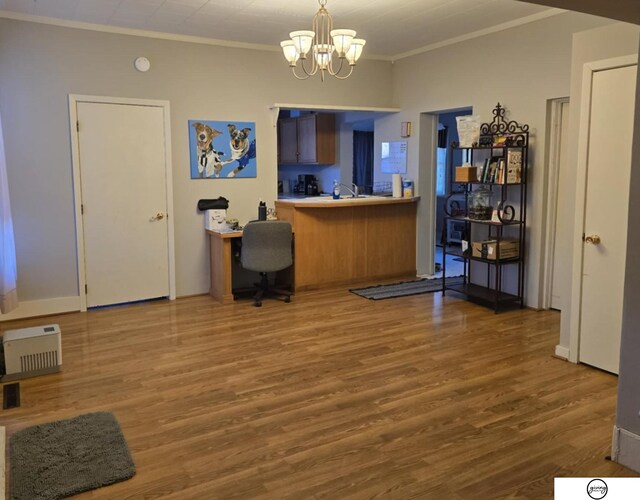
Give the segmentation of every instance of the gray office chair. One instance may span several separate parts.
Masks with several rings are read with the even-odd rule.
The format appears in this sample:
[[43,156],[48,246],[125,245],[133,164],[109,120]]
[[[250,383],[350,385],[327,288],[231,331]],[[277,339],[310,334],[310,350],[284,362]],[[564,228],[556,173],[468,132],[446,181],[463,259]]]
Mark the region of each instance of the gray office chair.
[[244,227],[242,239],[241,262],[242,267],[248,270],[259,272],[261,277],[261,282],[255,285],[258,289],[254,297],[255,307],[260,307],[262,303],[262,298],[267,295],[273,295],[284,297],[285,302],[290,302],[291,291],[270,287],[267,273],[281,271],[293,265],[292,248],[292,228],[289,222],[283,221],[256,221],[248,224]]

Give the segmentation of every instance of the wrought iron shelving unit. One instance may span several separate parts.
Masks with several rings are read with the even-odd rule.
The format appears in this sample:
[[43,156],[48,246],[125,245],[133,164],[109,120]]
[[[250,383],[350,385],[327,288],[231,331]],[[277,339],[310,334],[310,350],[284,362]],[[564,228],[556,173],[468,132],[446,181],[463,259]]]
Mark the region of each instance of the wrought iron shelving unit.
[[[504,306],[515,304],[524,305],[526,217],[529,126],[505,119],[505,109],[498,103],[494,109],[492,122],[481,124],[479,143],[469,147],[461,147],[456,143],[451,144],[449,153],[456,149],[466,151],[467,160],[472,166],[477,156],[504,161],[506,170],[509,151],[521,151],[520,182],[507,183],[507,172],[503,170],[503,183],[481,181],[457,182],[452,178],[450,185],[450,193],[445,202],[445,219],[463,222],[465,226],[464,237],[468,247],[461,252],[448,249],[447,230],[444,235],[443,256],[443,295],[448,291],[460,293],[468,298],[493,307],[496,313]],[[469,200],[472,193],[481,188],[490,190],[498,203],[494,207],[497,211],[498,221],[477,219],[469,216]],[[446,254],[455,255],[464,259],[464,278],[462,284],[455,284],[460,280],[446,282]],[[472,241],[496,240],[495,259],[473,256]],[[517,240],[518,257],[500,258],[501,243],[506,239]],[[449,168],[453,175],[452,154],[449,155]]]

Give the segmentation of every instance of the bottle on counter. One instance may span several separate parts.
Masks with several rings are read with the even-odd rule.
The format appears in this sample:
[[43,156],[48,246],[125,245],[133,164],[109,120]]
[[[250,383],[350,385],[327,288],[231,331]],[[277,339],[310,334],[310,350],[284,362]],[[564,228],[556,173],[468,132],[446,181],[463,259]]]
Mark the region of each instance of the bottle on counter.
[[267,210],[266,203],[262,201],[259,202],[258,213],[258,220],[261,221],[266,221],[267,219]]
[[339,184],[337,180],[334,180],[332,196],[333,196],[333,199],[339,199],[340,197],[340,188]]

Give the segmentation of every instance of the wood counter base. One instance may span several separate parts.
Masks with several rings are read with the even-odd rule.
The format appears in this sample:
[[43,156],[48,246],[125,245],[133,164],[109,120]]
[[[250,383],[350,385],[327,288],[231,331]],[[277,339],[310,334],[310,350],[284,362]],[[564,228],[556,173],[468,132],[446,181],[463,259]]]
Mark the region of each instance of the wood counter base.
[[288,221],[292,224],[295,235],[295,278],[296,290],[308,290],[330,285],[371,281],[382,279],[416,277],[416,229],[417,197],[411,199],[349,204],[325,202],[319,206],[282,200],[275,203],[279,219]]

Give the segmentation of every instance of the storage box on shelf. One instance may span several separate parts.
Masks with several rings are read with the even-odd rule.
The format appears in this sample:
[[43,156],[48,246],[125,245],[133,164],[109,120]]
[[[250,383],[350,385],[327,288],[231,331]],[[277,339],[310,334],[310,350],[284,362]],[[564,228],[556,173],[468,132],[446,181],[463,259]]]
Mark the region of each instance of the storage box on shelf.
[[472,182],[478,179],[477,167],[473,166],[460,166],[455,168],[455,180],[457,183],[468,182]]
[[490,260],[503,259],[511,259],[519,257],[519,242],[516,240],[501,240],[498,244],[498,240],[486,240],[486,241],[472,242],[472,256],[478,258]]
[[[465,224],[464,232],[466,239],[462,244],[464,263],[464,279],[462,284],[455,284],[446,278],[446,258],[443,259],[443,294],[450,290],[457,292],[493,307],[496,312],[509,303],[524,306],[525,239],[526,233],[527,167],[529,126],[505,119],[505,109],[498,103],[493,112],[493,120],[480,126],[479,142],[469,145],[451,144],[451,151],[458,149],[465,150],[467,165],[455,168],[455,177],[450,186],[451,197],[461,201],[454,203],[445,202],[447,226],[453,221]],[[445,232],[444,253],[457,253],[448,251],[447,239],[449,235]],[[456,210],[446,210],[453,205]],[[459,184],[458,189],[454,189],[454,184]],[[451,162],[448,167],[453,170]]]

